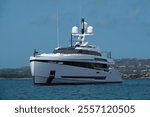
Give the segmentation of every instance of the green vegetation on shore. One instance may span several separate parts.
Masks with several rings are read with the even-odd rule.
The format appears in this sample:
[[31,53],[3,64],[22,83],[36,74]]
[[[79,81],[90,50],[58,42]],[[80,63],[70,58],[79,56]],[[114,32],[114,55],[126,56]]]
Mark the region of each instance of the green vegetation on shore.
[[[135,59],[117,59],[115,60],[117,69],[122,73],[124,78],[126,79],[131,78],[150,78],[150,59],[137,59],[133,58]],[[31,78],[31,74],[30,67],[28,66],[24,67],[18,68],[6,68],[0,69],[0,78]]]
[[16,68],[6,68],[0,69],[0,77],[3,78],[31,78],[31,74],[30,69],[27,65],[26,67]]

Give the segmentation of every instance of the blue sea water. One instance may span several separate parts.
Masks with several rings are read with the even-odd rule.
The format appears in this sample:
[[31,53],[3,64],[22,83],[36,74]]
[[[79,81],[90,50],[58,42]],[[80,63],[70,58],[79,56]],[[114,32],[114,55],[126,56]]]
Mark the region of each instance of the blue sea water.
[[18,80],[2,79],[4,80],[0,80],[0,99],[23,100],[51,100],[55,99],[66,100],[73,100],[71,99],[80,100],[82,99],[87,100],[108,100],[106,99],[114,100],[118,99],[119,100],[125,99],[130,100],[142,100],[149,99],[150,101],[150,80],[138,79],[130,80],[126,80],[125,79],[123,83],[110,84],[112,83],[104,84],[98,84],[78,85],[70,85],[50,86],[34,86],[32,82],[32,80]]

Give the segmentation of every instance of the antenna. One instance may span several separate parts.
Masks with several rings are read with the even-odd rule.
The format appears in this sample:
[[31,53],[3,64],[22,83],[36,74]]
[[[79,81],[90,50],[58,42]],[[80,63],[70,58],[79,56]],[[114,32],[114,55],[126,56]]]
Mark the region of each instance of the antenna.
[[57,9],[57,17],[56,15],[57,19],[57,47],[59,47],[59,18],[58,7]]
[[72,33],[71,36],[71,49],[73,47],[72,42]]
[[84,18],[82,18],[81,21],[81,34],[84,34],[85,27],[84,26]]

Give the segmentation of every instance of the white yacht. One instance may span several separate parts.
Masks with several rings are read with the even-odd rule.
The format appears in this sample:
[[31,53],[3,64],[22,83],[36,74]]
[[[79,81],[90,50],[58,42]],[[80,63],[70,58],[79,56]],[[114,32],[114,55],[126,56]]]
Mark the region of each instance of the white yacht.
[[[92,45],[89,45],[85,38],[87,36],[93,35],[93,27],[91,26],[87,26],[87,24],[82,17],[81,22],[81,29],[79,32],[79,28],[75,25],[72,29],[71,39],[71,43],[69,47],[60,48],[60,47],[53,49],[55,50],[51,53],[44,54],[39,54],[35,51],[33,56],[30,57],[30,66],[34,84],[48,85],[59,84],[76,84],[95,83],[113,83],[122,82],[122,80],[121,73],[112,66],[114,66],[114,62],[111,58],[111,54],[107,54],[110,56],[106,57],[102,56],[102,52]],[[72,41],[74,37],[76,39],[76,43],[74,45]]]

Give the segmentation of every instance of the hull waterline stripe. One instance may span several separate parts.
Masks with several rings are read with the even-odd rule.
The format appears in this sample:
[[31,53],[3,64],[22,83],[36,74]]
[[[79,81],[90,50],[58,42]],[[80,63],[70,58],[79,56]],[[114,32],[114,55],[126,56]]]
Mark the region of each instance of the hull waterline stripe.
[[106,78],[106,76],[60,76],[63,78],[76,78],[80,79],[78,78],[90,79],[101,80],[105,80]]

